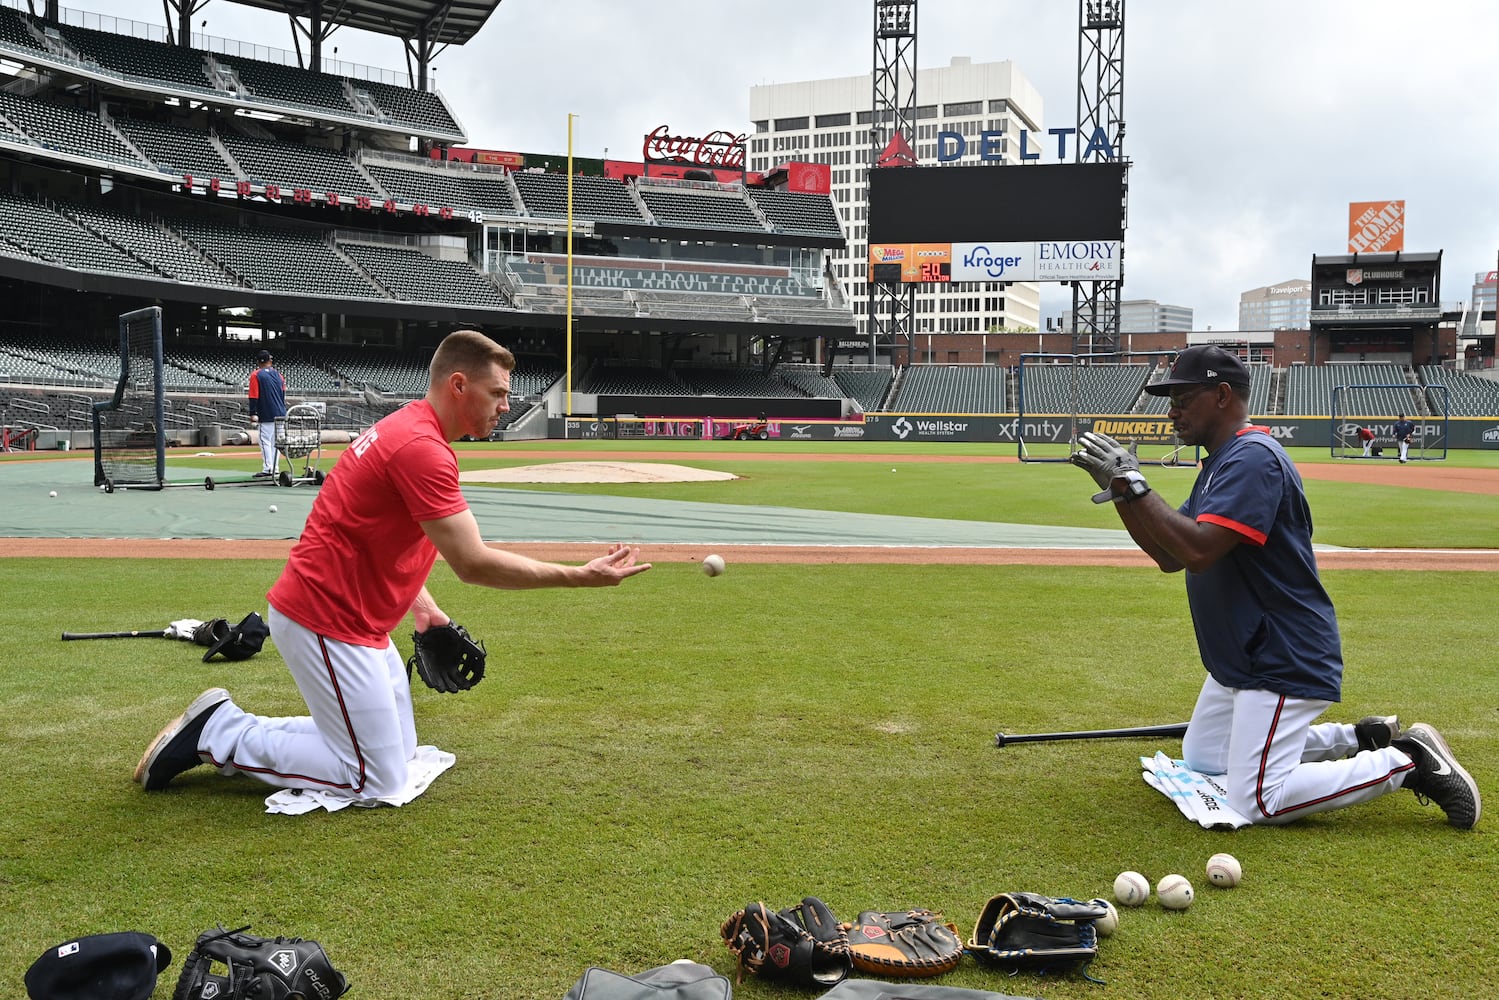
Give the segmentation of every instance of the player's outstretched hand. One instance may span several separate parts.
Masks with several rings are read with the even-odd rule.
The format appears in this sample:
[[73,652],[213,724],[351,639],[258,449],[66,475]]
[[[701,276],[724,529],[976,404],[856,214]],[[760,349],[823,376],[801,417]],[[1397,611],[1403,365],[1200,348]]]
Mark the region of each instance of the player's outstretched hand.
[[616,543],[610,546],[608,553],[589,562],[583,568],[583,585],[592,587],[617,586],[625,579],[646,571],[652,567],[649,562],[638,562],[639,548]]
[[1086,432],[1078,437],[1078,446],[1069,459],[1071,463],[1089,472],[1102,490],[1110,491],[1112,480],[1123,477],[1130,471],[1138,472],[1140,467],[1136,452],[1138,447],[1134,443],[1127,449],[1110,436],[1100,433]]

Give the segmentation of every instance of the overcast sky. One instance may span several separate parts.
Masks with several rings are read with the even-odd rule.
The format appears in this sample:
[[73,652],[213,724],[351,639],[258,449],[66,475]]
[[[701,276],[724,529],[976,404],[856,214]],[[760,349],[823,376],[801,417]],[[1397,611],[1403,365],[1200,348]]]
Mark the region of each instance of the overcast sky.
[[[1492,0],[1259,0],[1248,3],[1129,0],[1124,35],[1124,152],[1132,162],[1123,296],[1192,307],[1197,329],[1234,330],[1241,291],[1309,276],[1312,255],[1346,253],[1349,202],[1405,199],[1407,251],[1443,251],[1443,303],[1469,299],[1474,272],[1494,270],[1499,247],[1499,4]],[[748,130],[750,86],[867,74],[873,65],[873,0],[504,0],[473,42],[441,53],[435,79],[476,146],[530,152],[566,152],[567,114],[574,113],[574,154],[638,160],[642,135],[660,123],[689,136],[719,129]],[[939,68],[958,55],[980,62],[1012,60],[1043,95],[1047,127],[1075,124],[1078,44],[1076,0],[918,0],[917,66]],[[220,0],[211,0],[194,18],[212,35],[292,49],[287,18]],[[341,29],[330,41],[340,59],[404,71],[404,50],[396,39]],[[162,0],[64,0],[76,9],[164,24]],[[1043,315],[1070,309],[1070,291],[1043,284]]]

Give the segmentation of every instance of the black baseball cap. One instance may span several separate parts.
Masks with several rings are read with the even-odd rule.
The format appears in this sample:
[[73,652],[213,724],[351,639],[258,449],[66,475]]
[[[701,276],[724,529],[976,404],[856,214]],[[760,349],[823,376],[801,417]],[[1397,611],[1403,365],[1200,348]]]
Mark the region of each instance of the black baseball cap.
[[172,957],[169,949],[152,935],[144,932],[120,932],[85,936],[71,940],[49,949],[34,962],[25,974],[26,993],[33,1000],[147,1000],[155,990],[158,973],[169,965]]
[[271,360],[271,355],[269,351],[262,349],[257,355],[257,361],[263,362]]
[[1145,386],[1145,392],[1155,396],[1166,396],[1179,387],[1216,384],[1225,382],[1232,385],[1248,387],[1251,383],[1249,372],[1237,356],[1215,345],[1202,345],[1187,348],[1178,355],[1165,379]]

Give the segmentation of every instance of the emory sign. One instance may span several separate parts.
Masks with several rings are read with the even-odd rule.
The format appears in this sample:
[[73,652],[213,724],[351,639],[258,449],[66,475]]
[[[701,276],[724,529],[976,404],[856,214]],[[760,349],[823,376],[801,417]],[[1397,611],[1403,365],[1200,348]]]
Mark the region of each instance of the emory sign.
[[667,125],[660,125],[645,136],[642,151],[644,161],[648,163],[692,163],[707,167],[744,170],[748,134],[717,130],[702,137],[672,136]]

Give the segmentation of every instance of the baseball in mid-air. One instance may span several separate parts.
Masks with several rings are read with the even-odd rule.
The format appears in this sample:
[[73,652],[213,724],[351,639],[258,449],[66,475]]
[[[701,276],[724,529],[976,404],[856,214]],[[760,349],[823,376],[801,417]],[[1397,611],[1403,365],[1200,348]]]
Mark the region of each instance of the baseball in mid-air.
[[1097,918],[1093,923],[1099,937],[1111,937],[1116,931],[1119,920],[1118,912],[1112,904],[1103,898],[1093,899],[1092,902],[1103,906],[1107,911],[1104,916]]
[[270,504],[267,510],[271,513],[275,513],[279,510],[276,504]]
[[1133,871],[1126,871],[1119,874],[1114,881],[1114,893],[1116,901],[1122,905],[1134,907],[1142,905],[1150,895],[1150,884],[1143,874]]
[[724,559],[720,555],[714,554],[709,554],[702,562],[701,566],[703,573],[710,577],[715,577],[720,575],[725,572],[726,566]]
[[1239,861],[1232,855],[1225,853],[1216,853],[1209,858],[1206,867],[1207,878],[1213,885],[1222,888],[1231,888],[1238,885],[1242,877],[1242,869]]
[[1188,879],[1178,874],[1169,874],[1162,878],[1156,886],[1156,894],[1163,908],[1174,910],[1185,910],[1193,903],[1194,891]]
[[49,492],[49,498],[56,498],[58,494],[55,490]]

